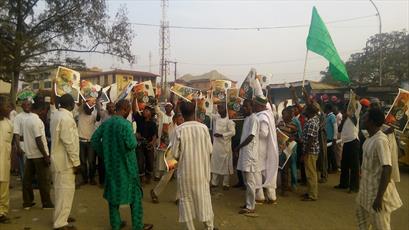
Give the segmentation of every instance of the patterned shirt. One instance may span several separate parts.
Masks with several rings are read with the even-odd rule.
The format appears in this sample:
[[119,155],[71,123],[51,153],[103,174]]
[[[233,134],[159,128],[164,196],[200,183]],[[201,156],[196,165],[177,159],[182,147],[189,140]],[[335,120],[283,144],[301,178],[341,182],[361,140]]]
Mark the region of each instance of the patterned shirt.
[[[357,203],[370,213],[374,213],[375,212],[372,206],[377,194],[380,184],[383,166],[392,166],[392,159],[387,136],[382,131],[378,131],[377,133],[367,139],[366,140],[363,146],[363,160],[361,168],[362,174],[360,182],[360,189],[357,198]],[[402,206],[402,202],[397,191],[393,180],[391,179],[383,196],[383,202],[386,212],[391,212]]]
[[[319,141],[320,121],[319,116],[317,115],[305,122],[303,133],[303,140],[304,144],[303,147],[304,153],[316,155],[318,155],[320,151]],[[307,150],[306,148],[310,137],[312,137],[312,142],[311,149]]]

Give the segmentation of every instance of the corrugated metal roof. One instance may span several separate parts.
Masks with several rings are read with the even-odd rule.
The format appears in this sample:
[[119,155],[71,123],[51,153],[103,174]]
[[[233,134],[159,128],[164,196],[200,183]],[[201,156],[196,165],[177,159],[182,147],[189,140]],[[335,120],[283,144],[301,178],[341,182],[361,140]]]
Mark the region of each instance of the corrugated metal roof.
[[194,76],[190,74],[187,74],[177,79],[177,81],[181,81],[185,82],[190,83],[197,81],[201,81],[205,80],[208,81],[217,80],[227,80],[235,82],[224,75],[220,73],[216,70],[213,70],[209,72],[201,75],[198,75]]

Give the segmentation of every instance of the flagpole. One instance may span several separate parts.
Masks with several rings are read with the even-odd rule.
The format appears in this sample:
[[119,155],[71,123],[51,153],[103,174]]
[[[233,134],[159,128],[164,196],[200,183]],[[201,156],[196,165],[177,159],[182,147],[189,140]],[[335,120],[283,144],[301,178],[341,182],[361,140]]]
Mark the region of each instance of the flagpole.
[[304,90],[305,82],[306,71],[308,56],[308,50],[307,48],[305,58],[304,69],[303,74],[302,87]]

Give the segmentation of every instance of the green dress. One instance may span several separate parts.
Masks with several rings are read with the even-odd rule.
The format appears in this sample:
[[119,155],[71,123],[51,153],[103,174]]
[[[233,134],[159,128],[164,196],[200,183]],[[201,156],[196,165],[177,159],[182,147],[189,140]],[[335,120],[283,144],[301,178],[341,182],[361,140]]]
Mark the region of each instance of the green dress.
[[138,175],[139,175],[135,151],[137,144],[133,131],[131,123],[127,120],[119,116],[113,116],[113,117],[104,122],[94,133],[91,140],[93,149],[97,152],[98,155],[103,157],[106,174],[105,183],[104,197],[109,203],[114,205],[131,204],[136,200],[141,200],[142,196],[142,190]]

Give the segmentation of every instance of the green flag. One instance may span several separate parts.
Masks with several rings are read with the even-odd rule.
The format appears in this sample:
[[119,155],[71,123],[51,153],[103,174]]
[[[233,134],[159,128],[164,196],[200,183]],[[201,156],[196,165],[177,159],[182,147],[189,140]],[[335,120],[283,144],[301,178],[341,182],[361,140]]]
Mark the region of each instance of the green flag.
[[307,43],[307,49],[312,51],[326,58],[329,62],[329,70],[331,74],[334,79],[345,83],[350,82],[346,68],[337,51],[329,33],[324,23],[318,13],[315,7],[313,7],[312,16],[309,32],[306,43]]

